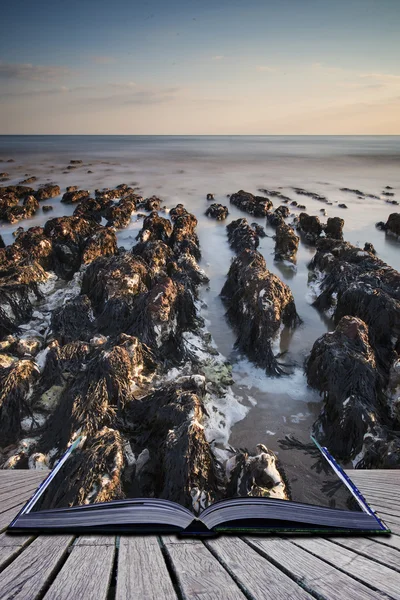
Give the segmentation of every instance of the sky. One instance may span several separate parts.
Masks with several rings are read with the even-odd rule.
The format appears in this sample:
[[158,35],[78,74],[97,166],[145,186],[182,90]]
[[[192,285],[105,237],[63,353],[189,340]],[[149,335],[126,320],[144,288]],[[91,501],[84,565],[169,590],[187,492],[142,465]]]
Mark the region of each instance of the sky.
[[4,0],[0,25],[0,134],[164,134],[347,135],[400,134],[400,0],[147,0],[68,0]]

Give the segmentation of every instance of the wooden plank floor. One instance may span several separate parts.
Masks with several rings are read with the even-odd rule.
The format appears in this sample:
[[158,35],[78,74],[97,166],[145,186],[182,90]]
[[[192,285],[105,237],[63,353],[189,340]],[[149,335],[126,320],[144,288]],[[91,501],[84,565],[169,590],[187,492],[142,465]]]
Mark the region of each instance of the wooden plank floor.
[[45,476],[45,472],[2,470],[0,474],[0,560],[0,600],[93,600],[177,600],[190,599],[209,600],[322,599],[343,600],[400,599],[400,471],[350,471],[350,476],[368,500],[393,531],[391,537],[338,537],[332,538],[310,537],[223,537],[207,540],[179,539],[173,536],[8,536],[3,530]]

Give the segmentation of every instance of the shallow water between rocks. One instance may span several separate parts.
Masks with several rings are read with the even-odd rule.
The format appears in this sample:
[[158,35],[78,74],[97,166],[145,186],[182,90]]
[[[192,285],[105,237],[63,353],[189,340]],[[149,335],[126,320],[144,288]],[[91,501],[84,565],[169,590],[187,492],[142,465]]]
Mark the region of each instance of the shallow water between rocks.
[[[143,196],[158,195],[169,209],[181,202],[197,216],[202,255],[201,266],[210,278],[209,287],[202,288],[201,297],[206,307],[201,311],[219,351],[232,362],[235,383],[232,390],[248,408],[246,415],[233,424],[229,441],[232,446],[253,449],[257,443],[264,443],[282,458],[294,492],[311,483],[310,458],[296,451],[280,449],[278,441],[290,433],[307,443],[312,425],[322,407],[318,394],[307,386],[303,370],[304,359],[317,338],[333,327],[333,323],[311,306],[312,293],[308,285],[308,265],[315,249],[300,242],[296,271],[273,261],[274,230],[266,225],[266,219],[249,216],[230,205],[227,195],[242,189],[254,193],[261,187],[279,191],[307,207],[306,213],[320,216],[323,222],[329,216],[340,216],[345,220],[344,239],[362,248],[367,241],[374,245],[378,256],[396,269],[400,267],[400,243],[374,227],[377,221],[386,221],[391,212],[400,212],[400,207],[388,204],[382,194],[386,185],[391,187],[396,199],[400,201],[400,136],[321,137],[223,136],[0,136],[0,159],[14,158],[14,163],[0,162],[0,170],[9,172],[9,180],[0,185],[17,184],[29,174],[38,178],[33,187],[51,181],[60,185],[63,194],[68,184],[91,190],[125,183],[138,186]],[[224,308],[219,295],[234,254],[228,244],[225,226],[240,216],[264,226],[268,237],[261,239],[259,250],[265,257],[268,268],[279,276],[292,290],[302,325],[291,332],[283,330],[276,346],[276,351],[287,351],[284,361],[293,365],[293,374],[279,378],[271,378],[233,351],[235,336],[224,317]],[[52,205],[55,210],[46,214],[39,210],[35,218],[18,224],[26,228],[43,223],[50,218],[73,213],[75,206],[60,204],[61,196],[42,203]],[[217,202],[228,206],[230,214],[225,222],[217,222],[205,216],[207,193],[213,193]],[[118,232],[119,243],[128,249],[134,245],[136,234],[143,224],[134,214],[130,227]],[[297,195],[292,186],[325,195],[332,205],[327,205],[311,198]],[[0,233],[7,244],[13,242],[12,232],[18,227],[2,224]],[[343,187],[360,189],[363,193],[378,195],[380,199],[367,198],[340,191]],[[65,172],[72,159],[81,159],[83,164]],[[272,198],[275,207],[280,205],[279,199]],[[327,216],[321,216],[320,209],[326,209]],[[296,216],[301,210],[290,207]],[[344,202],[348,209],[338,208]]]

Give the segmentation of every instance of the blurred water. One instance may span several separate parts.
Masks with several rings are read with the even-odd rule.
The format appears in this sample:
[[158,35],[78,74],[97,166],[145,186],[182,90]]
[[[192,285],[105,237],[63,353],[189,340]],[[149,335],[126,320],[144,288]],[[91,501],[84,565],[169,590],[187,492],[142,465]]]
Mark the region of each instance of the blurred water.
[[[291,432],[306,440],[311,426],[320,408],[318,395],[307,387],[302,371],[303,361],[316,338],[332,327],[332,323],[312,307],[307,299],[307,265],[315,251],[310,247],[300,244],[296,274],[273,262],[274,241],[270,236],[261,240],[260,250],[266,259],[268,267],[291,287],[303,325],[293,332],[282,332],[281,348],[289,351],[290,361],[297,366],[293,375],[279,381],[270,379],[233,352],[234,335],[224,319],[224,310],[219,295],[233,255],[227,243],[225,225],[206,218],[203,213],[207,207],[206,193],[213,192],[216,201],[229,206],[230,214],[227,222],[245,214],[230,206],[226,195],[241,189],[256,193],[259,188],[277,189],[306,206],[309,214],[320,215],[320,208],[326,208],[328,216],[339,216],[345,219],[344,239],[361,246],[367,241],[372,242],[381,258],[396,268],[400,267],[399,254],[400,244],[374,228],[377,221],[386,221],[389,214],[400,209],[385,202],[382,192],[388,184],[400,201],[400,136],[292,136],[0,136],[0,159],[14,158],[14,163],[0,162],[0,170],[10,173],[10,184],[19,182],[26,174],[37,175],[39,183],[53,181],[59,184],[63,193],[67,184],[86,189],[113,187],[121,183],[138,184],[144,196],[157,194],[169,208],[182,201],[199,219],[198,231],[203,254],[202,263],[211,280],[209,289],[203,289],[202,296],[207,305],[204,315],[220,351],[234,362],[235,390],[251,408],[246,417],[234,426],[230,440],[233,445],[252,447],[261,442],[279,451],[277,440]],[[20,224],[26,227],[45,222],[50,217],[72,213],[74,208],[59,204],[58,198],[46,201],[56,209],[46,216],[42,213],[30,221]],[[131,227],[119,233],[120,244],[130,247],[141,224],[133,220]],[[292,186],[323,194],[334,204],[329,206],[293,192]],[[340,187],[357,188],[366,193],[378,195],[380,199],[358,199],[356,195],[340,191]],[[1,225],[0,232],[10,244],[15,226]],[[71,159],[83,159],[83,165],[66,173],[65,169]],[[265,226],[265,220],[248,217],[250,222],[256,221]],[[345,203],[349,209],[338,209],[338,203]],[[266,226],[267,235],[273,236],[273,230]],[[280,203],[273,198],[275,207]]]

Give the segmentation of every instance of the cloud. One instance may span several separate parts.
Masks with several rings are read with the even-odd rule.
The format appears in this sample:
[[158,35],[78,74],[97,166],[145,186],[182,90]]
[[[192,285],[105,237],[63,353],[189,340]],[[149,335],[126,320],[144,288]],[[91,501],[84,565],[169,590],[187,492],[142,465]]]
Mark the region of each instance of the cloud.
[[52,81],[71,75],[72,71],[68,68],[63,66],[47,66],[35,65],[27,63],[5,63],[0,60],[0,78],[7,80],[17,80],[42,81]]
[[360,74],[359,77],[362,78],[368,78],[377,79],[383,82],[399,82],[400,84],[400,75],[395,74],[373,73],[367,73],[363,74]]
[[97,64],[104,65],[112,64],[116,62],[115,58],[114,58],[110,56],[102,56],[96,55],[90,57],[91,61]]
[[215,61],[219,61],[224,59],[226,57],[222,55],[216,55],[212,57],[212,60]]
[[256,68],[257,71],[262,72],[270,72],[268,73],[276,72],[277,69],[269,66],[263,65],[258,65]]

